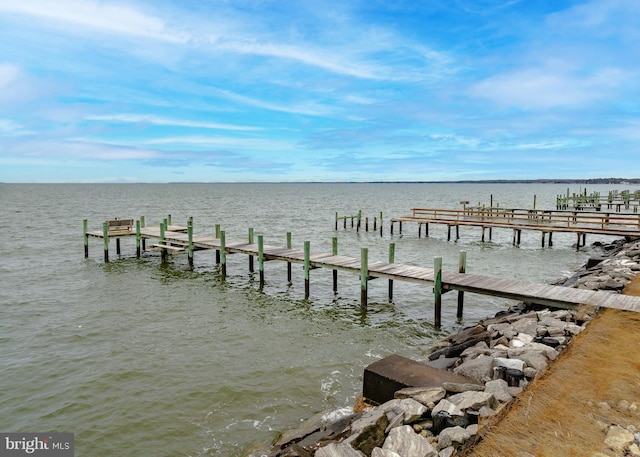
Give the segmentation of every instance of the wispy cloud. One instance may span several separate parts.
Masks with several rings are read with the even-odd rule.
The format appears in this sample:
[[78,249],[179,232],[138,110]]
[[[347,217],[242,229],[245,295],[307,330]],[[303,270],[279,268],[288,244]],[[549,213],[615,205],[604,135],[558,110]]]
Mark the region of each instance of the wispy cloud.
[[[31,164],[47,176],[46,161],[78,165],[86,179],[128,177],[134,163],[140,180],[170,180],[179,172],[182,180],[223,179],[234,173],[234,180],[437,179],[474,176],[504,177],[594,174],[621,175],[636,172],[626,163],[637,153],[640,62],[640,11],[635,0],[587,0],[539,2],[493,0],[442,2],[299,1],[294,4],[277,1],[219,2],[64,0],[0,0],[0,181],[15,179],[12,164]],[[81,173],[70,166],[64,176]]]
[[186,34],[170,31],[165,21],[156,16],[142,12],[139,8],[132,7],[126,4],[110,3],[92,0],[58,0],[54,2],[46,0],[29,0],[16,2],[11,0],[0,0],[0,12],[6,13],[17,14],[84,27],[88,31],[99,31],[123,35],[143,37],[178,43],[186,43],[190,37]]
[[218,123],[166,118],[154,115],[130,114],[113,114],[111,115],[90,115],[85,118],[90,121],[100,121],[116,123],[147,124],[182,127],[199,128],[219,130],[246,131],[253,131],[262,130],[262,127],[256,127]]

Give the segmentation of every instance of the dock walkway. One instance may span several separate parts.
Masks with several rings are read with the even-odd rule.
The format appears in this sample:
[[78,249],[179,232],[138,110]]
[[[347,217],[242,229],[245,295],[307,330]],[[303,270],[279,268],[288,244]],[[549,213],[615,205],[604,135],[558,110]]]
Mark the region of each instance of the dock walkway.
[[520,245],[521,233],[524,229],[542,232],[542,246],[545,247],[545,235],[549,234],[549,246],[553,245],[552,234],[556,232],[575,233],[578,238],[577,248],[585,245],[586,234],[607,235],[621,237],[640,237],[640,214],[633,214],[609,212],[585,212],[565,210],[538,210],[495,208],[467,208],[459,210],[450,209],[412,208],[412,214],[391,219],[390,223],[392,235],[394,230],[394,224],[399,223],[401,235],[403,222],[409,222],[418,223],[419,237],[424,224],[426,237],[428,233],[429,224],[440,224],[448,226],[448,240],[451,240],[451,228],[456,227],[456,239],[459,239],[459,226],[474,226],[482,228],[482,241],[485,241],[485,230],[489,228],[489,239],[491,239],[491,229],[496,228],[513,229],[513,245]]
[[[368,281],[377,278],[389,279],[389,294],[391,299],[393,281],[403,281],[433,286],[435,301],[434,324],[439,327],[441,320],[441,294],[455,290],[459,292],[458,317],[462,316],[462,293],[467,292],[498,297],[560,308],[574,308],[581,304],[589,304],[601,307],[640,312],[640,297],[626,296],[610,292],[585,290],[516,280],[503,279],[467,273],[442,272],[441,267],[442,258],[434,258],[434,268],[429,268],[383,261],[368,262],[368,249],[362,247],[361,258],[338,255],[334,253],[311,253],[308,241],[303,250],[286,247],[264,245],[262,236],[258,236],[258,243],[237,241],[227,243],[224,231],[220,231],[220,237],[192,235],[192,227],[163,226],[157,227],[141,227],[127,235],[121,234],[117,236],[135,236],[139,245],[141,239],[157,240],[153,246],[165,253],[174,248],[188,252],[192,263],[193,250],[215,250],[219,256],[223,274],[226,275],[226,254],[241,253],[258,259],[261,287],[264,283],[264,261],[274,260],[303,264],[305,269],[305,298],[309,297],[309,271],[317,267],[334,270],[334,292],[336,288],[336,271],[344,271],[359,275],[361,282],[361,306],[366,310]],[[86,246],[87,237],[104,238],[104,231],[85,231],[85,256],[89,256]],[[108,237],[105,241],[105,249],[108,249]]]

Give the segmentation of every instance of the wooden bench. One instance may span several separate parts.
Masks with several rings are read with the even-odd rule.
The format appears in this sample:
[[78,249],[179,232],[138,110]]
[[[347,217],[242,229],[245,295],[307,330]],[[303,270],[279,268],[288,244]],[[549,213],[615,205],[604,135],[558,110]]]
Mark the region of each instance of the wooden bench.
[[127,235],[132,232],[134,225],[134,219],[118,219],[107,221],[108,236]]

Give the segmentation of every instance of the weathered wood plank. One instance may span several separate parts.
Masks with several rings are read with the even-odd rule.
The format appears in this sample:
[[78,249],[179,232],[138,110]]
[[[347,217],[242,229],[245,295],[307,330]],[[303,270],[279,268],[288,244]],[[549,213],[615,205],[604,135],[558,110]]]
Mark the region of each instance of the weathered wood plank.
[[[613,293],[580,289],[465,273],[451,272],[442,272],[442,286],[444,290],[455,290],[505,298],[553,307],[571,308],[581,304],[590,304],[598,306],[640,312],[640,297],[630,296]],[[375,261],[368,264],[369,278],[383,278],[430,285],[434,284],[434,269],[420,266]],[[309,260],[311,268],[324,268],[360,274],[361,259],[348,256],[325,253],[316,253],[311,255]],[[279,260],[292,263],[305,263],[304,250],[275,246],[263,245],[263,253],[266,260]],[[177,251],[185,248],[169,245],[173,243],[178,244],[188,243],[188,235],[180,231],[166,230],[164,234],[165,245],[152,245],[158,248]],[[259,248],[257,244],[244,242],[227,242],[224,249],[228,253],[241,253],[258,257]],[[199,249],[221,249],[221,239],[209,236],[197,236],[192,238],[194,246]],[[145,227],[140,230],[141,237],[152,239],[160,239],[160,227]],[[103,231],[86,232],[86,236],[103,237]],[[424,220],[420,218],[403,218],[395,220]],[[492,226],[483,221],[483,225]],[[509,228],[514,225],[504,225]]]

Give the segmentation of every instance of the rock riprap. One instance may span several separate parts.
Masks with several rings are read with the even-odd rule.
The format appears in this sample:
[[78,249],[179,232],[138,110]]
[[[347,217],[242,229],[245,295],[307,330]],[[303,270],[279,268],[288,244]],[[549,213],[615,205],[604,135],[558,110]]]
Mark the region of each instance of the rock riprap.
[[[585,327],[597,311],[596,307],[584,306],[576,310],[550,309],[521,303],[439,342],[432,347],[423,363],[439,370],[446,370],[470,381],[465,383],[443,382],[441,386],[407,387],[395,391],[394,398],[379,405],[370,405],[361,411],[329,424],[320,422],[301,431],[288,433],[265,455],[269,457],[354,457],[361,456],[384,457],[447,457],[458,455],[481,437],[483,427],[528,386],[533,379],[543,374],[558,356]],[[564,286],[620,292],[640,269],[640,241],[601,246],[608,255],[589,262],[585,268],[562,282]],[[628,430],[611,425],[607,434],[607,441],[613,449],[634,453],[640,444],[638,436]]]

